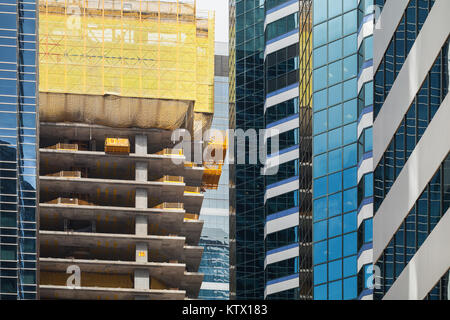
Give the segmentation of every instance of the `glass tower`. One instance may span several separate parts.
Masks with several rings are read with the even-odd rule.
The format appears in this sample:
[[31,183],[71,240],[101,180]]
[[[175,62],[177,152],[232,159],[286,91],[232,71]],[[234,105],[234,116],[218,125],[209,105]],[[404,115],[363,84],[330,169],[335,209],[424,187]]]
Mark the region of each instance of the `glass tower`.
[[[264,168],[265,178],[265,283],[265,298],[270,299],[292,299],[309,298],[310,293],[306,284],[311,276],[311,266],[308,261],[311,252],[310,243],[311,222],[310,218],[311,184],[307,178],[311,176],[311,162],[306,155],[311,140],[310,121],[304,121],[300,127],[300,117],[311,117],[308,111],[310,106],[308,76],[308,62],[310,57],[307,48],[310,37],[308,1],[289,0],[265,1],[265,59],[264,63],[265,79],[265,94],[264,113],[268,152],[268,160]],[[278,140],[278,150],[274,152],[270,149],[274,143],[273,138]],[[304,77],[301,89],[300,87],[300,75]],[[300,282],[305,286],[300,289]],[[303,60],[300,61],[300,50]]]
[[[236,164],[230,165],[230,292],[232,299],[264,299],[264,223],[265,219],[264,206],[264,177],[261,173],[261,164],[249,164],[249,148],[246,146],[246,164]],[[255,130],[264,129],[264,0],[229,0],[230,16],[230,125],[230,129]]]
[[36,299],[37,290],[36,281],[36,269],[37,257],[36,234],[37,230],[36,215],[36,170],[37,166],[36,155],[37,119],[37,65],[36,61],[37,25],[36,15],[37,3],[31,0],[22,1],[10,0],[1,0],[0,5],[0,164],[0,299]]
[[357,299],[357,171],[358,157],[357,132],[358,98],[358,0],[313,0],[313,247],[314,299],[321,300]]
[[[222,168],[222,172],[217,190],[207,190],[204,195],[203,205],[200,214],[200,220],[204,221],[202,233],[199,244],[204,247],[201,264],[200,263],[199,272],[205,274],[198,299],[217,300],[229,300],[229,174],[228,163],[225,163]],[[220,130],[225,133],[228,128],[229,122],[228,111],[228,54],[227,43],[221,43],[217,42],[215,51],[214,116],[211,126],[211,130]]]
[[[287,0],[270,0],[266,1],[230,1],[230,127],[244,130],[255,129],[258,134],[264,128],[266,134],[259,136],[267,150],[267,159],[263,165],[236,165],[230,168],[231,238],[231,283],[235,286],[236,298],[245,299],[311,299],[312,266],[311,257],[311,175],[311,65],[311,1]],[[250,149],[246,149],[246,159],[248,164]],[[278,150],[271,148],[278,143]]]
[[358,288],[358,299],[372,299],[373,290],[371,278],[373,274],[372,244],[373,236],[373,127],[373,31],[375,16],[374,0],[364,0],[359,2],[358,9],[358,51],[358,161],[358,172],[357,176],[358,186]]
[[[448,122],[449,98],[449,40],[448,13],[450,6],[449,1],[429,0],[412,0],[403,4],[392,1],[376,1],[382,11],[379,19],[385,28],[382,32],[375,27],[374,34],[380,33],[374,52],[374,97],[373,148],[374,176],[373,258],[379,271],[380,281],[374,292],[374,299],[448,299],[448,271],[450,264],[446,248],[437,248],[442,244],[449,244],[442,236],[448,234],[448,210],[450,206],[450,148],[447,144],[448,136]],[[388,21],[384,18],[390,9]],[[434,43],[426,43],[432,39]],[[423,57],[416,61],[417,56]]]

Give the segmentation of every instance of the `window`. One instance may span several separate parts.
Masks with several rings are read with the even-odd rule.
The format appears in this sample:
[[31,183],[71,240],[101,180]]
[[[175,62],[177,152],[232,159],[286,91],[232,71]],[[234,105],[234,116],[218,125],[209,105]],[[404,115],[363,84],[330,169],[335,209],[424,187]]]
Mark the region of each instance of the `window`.
[[9,128],[13,129],[17,127],[17,117],[16,113],[6,113],[2,112],[4,113],[0,113],[0,128]]
[[314,200],[313,204],[314,208],[314,220],[316,221],[324,219],[327,217],[327,198],[325,197],[323,198]]
[[313,28],[313,34],[314,48],[318,47],[325,44],[327,41],[327,23],[323,23],[319,25],[318,25]]
[[337,281],[329,284],[329,300],[342,300],[342,281]]
[[321,178],[314,180],[314,193],[316,197],[320,197],[327,194],[327,177],[322,177],[324,178]]
[[314,241],[319,241],[323,240],[327,238],[327,222],[325,219],[324,221],[318,222],[314,224]]
[[[2,13],[1,15],[0,24],[0,28],[3,29],[16,29],[17,27],[17,15],[14,13],[9,14],[7,13]],[[2,53],[3,53],[3,49],[2,48]],[[2,59],[3,57],[3,55],[2,54]]]
[[[317,264],[325,262],[327,259],[327,243],[326,241],[322,241],[314,244],[314,263]],[[319,272],[315,272],[315,276],[316,275],[322,274]],[[323,273],[326,275],[326,272]]]
[[327,151],[327,134],[325,133],[320,135],[314,137],[314,144],[313,142],[314,152],[315,154],[319,154]]
[[299,27],[298,12],[295,13],[280,19],[267,25],[266,30],[266,41],[268,41],[272,40],[277,37],[281,36]]
[[328,41],[331,42],[338,39],[342,37],[342,17],[340,16],[338,17],[328,21]]
[[335,172],[342,169],[342,151],[341,149],[337,149],[328,153],[328,170],[330,173]]
[[337,216],[328,220],[329,228],[329,237],[334,237],[342,234],[342,216]]
[[[342,1],[330,0],[328,0],[328,18],[329,18],[342,14]],[[317,6],[316,4],[315,9]]]
[[312,10],[314,16],[313,17],[314,23],[316,24],[325,21],[327,18],[327,0],[315,0],[314,3],[314,10]]
[[329,129],[333,129],[337,127],[342,125],[342,105],[337,105],[337,106],[330,108],[329,109],[329,117],[328,115],[329,121]]
[[344,288],[344,299],[348,300],[353,299],[355,299],[357,296],[357,279],[356,277],[352,277],[352,278],[345,279],[343,280]]
[[314,267],[314,283],[315,285],[319,284],[324,283],[327,281],[327,266],[326,264],[322,264]]
[[328,192],[331,194],[342,190],[342,172],[338,172],[334,174],[328,176]]
[[330,195],[329,198],[329,209],[328,216],[331,217],[338,215],[340,215],[342,212],[342,193],[336,193],[338,194]]
[[0,259],[3,260],[16,260],[17,258],[17,247],[14,245],[1,245],[0,248]]
[[[333,42],[328,45],[328,61],[331,62],[336,60],[342,58],[342,40],[338,40],[338,41]],[[317,51],[318,49],[314,50]],[[325,56],[326,58],[326,53]]]
[[340,128],[338,128],[334,130],[328,132],[329,148],[329,149],[333,149],[341,146],[342,144],[342,129]]
[[4,293],[16,293],[17,291],[17,279],[13,278],[0,278],[0,284],[1,292]]
[[15,179],[8,179],[2,178],[4,179],[0,179],[0,193],[5,194],[16,194],[17,192],[17,180]]
[[357,10],[354,10],[350,12],[343,15],[343,24],[344,36],[348,35],[357,31],[358,24],[357,19]]
[[327,130],[327,112],[326,110],[324,111],[318,112],[314,114],[314,134],[323,132]]
[[356,99],[344,103],[344,123],[345,124],[356,121],[356,114],[358,110],[358,104]]
[[328,280],[331,281],[333,281],[342,278],[342,261],[340,260],[336,261],[334,261],[330,263],[329,264],[329,271]]
[[334,260],[342,257],[342,237],[339,237],[335,238],[328,240],[329,246],[329,260]]
[[342,62],[340,61],[338,61],[333,63],[328,66],[328,85],[332,85],[337,84],[337,83],[342,81]]
[[357,229],[357,216],[356,211],[355,211],[344,215],[343,220],[343,232],[346,233],[354,231]]
[[333,86],[328,89],[328,95],[329,105],[331,106],[342,102],[342,84],[338,84],[338,85]]
[[327,68],[326,66],[319,69],[314,70],[313,78],[314,84],[314,90],[317,91],[326,88],[327,84]]

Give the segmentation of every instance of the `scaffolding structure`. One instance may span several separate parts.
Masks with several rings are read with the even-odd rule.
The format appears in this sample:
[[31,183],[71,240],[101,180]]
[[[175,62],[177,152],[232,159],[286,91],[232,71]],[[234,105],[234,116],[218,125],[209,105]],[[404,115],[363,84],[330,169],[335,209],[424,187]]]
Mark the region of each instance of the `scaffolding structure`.
[[128,97],[194,101],[194,112],[213,114],[214,108],[214,14],[210,12],[198,12],[195,0],[171,0],[157,1],[133,0],[129,1],[119,0],[39,0],[39,41],[40,91],[44,93],[55,93],[91,95],[113,95]]
[[[214,111],[214,14],[197,12],[195,0],[39,0],[40,127],[39,150],[40,164],[40,298],[46,299],[196,299],[204,276],[198,270],[203,250],[198,244],[203,224],[199,217],[203,200],[203,166],[186,166],[184,150],[175,148],[170,134],[178,127],[187,130],[196,138],[195,130],[209,130]],[[81,284],[72,288],[67,285],[67,268],[74,265],[80,268]]]

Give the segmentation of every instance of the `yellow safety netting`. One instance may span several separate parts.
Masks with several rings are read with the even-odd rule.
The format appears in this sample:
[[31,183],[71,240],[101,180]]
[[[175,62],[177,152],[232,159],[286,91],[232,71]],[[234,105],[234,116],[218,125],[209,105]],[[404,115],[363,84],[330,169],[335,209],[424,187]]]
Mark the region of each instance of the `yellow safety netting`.
[[214,113],[214,17],[212,13],[202,14],[196,10],[195,0],[134,1],[114,0],[82,0],[78,1],[58,0],[39,0],[39,79],[41,92],[97,95],[109,94],[125,97],[134,97],[194,101],[194,112]]

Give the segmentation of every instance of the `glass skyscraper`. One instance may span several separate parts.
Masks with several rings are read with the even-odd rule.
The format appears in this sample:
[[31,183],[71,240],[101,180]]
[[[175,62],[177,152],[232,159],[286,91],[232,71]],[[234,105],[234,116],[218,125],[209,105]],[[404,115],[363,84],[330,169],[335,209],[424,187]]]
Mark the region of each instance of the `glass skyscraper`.
[[358,172],[357,176],[358,186],[358,267],[358,299],[371,299],[373,293],[372,282],[370,278],[373,274],[372,244],[373,234],[373,138],[373,31],[375,16],[374,0],[364,0],[359,2],[358,10],[358,122],[357,137],[358,135]]
[[[264,206],[264,177],[261,173],[262,165],[249,163],[249,148],[246,146],[246,164],[236,164],[230,165],[230,287],[232,299],[264,299],[264,223],[265,219]],[[229,4],[230,12],[230,129],[255,130],[264,129],[264,0],[230,0]]]
[[358,113],[358,0],[313,0],[313,228],[314,300],[336,300],[357,298],[357,191],[358,149],[357,141]]
[[[246,165],[237,164],[231,168],[231,182],[230,195],[232,211],[231,218],[231,272],[233,297],[243,299],[311,299],[311,169],[311,112],[310,23],[311,1],[287,0],[263,1],[230,1],[230,128],[246,130],[253,129],[259,134],[261,128],[266,130],[266,136],[260,135],[266,148],[267,158],[264,164],[248,165],[250,148],[246,149]],[[278,144],[278,150],[271,148]]]
[[[309,10],[308,1],[289,0],[291,1],[265,1],[265,97],[264,112],[268,151],[269,155],[264,169],[265,177],[265,298],[270,299],[285,299],[296,300],[301,298],[310,299],[310,290],[311,266],[308,262],[311,252],[310,242],[311,224],[310,220],[311,182],[306,178],[311,176],[311,162],[306,155],[311,142],[310,122],[305,120],[300,127],[300,117],[310,117],[309,111],[310,106],[308,78],[309,51],[305,49],[309,44]],[[278,140],[278,150],[272,152],[273,138]],[[300,75],[304,76],[301,93],[300,86]],[[303,57],[300,61],[300,50]]]
[[37,163],[36,159],[37,115],[37,64],[36,49],[37,37],[36,2],[31,0],[22,1],[10,0],[1,0],[0,5],[0,164],[0,299],[36,299],[37,290],[36,283],[36,269],[37,257],[36,234],[37,230],[36,219],[36,173]]
[[[198,299],[217,300],[229,300],[229,166],[227,162],[223,165],[218,190],[207,190],[204,194],[204,198],[202,208],[200,214],[200,218],[204,223],[199,245],[204,247],[201,264],[200,263],[199,272],[205,274]],[[228,43],[216,42],[215,49],[214,117],[211,126],[211,130],[220,130],[225,133],[228,128],[229,122],[228,111]]]
[[[450,255],[443,254],[449,241],[450,216],[444,214],[450,209],[449,194],[450,128],[445,123],[450,116],[449,95],[449,44],[450,26],[445,16],[450,10],[450,2],[446,0],[324,0],[299,1],[266,0],[264,4],[264,31],[262,73],[264,91],[263,100],[263,127],[277,131],[267,133],[268,151],[278,136],[280,151],[269,155],[264,168],[264,297],[268,299],[302,299],[311,297],[316,300],[385,299],[449,299],[448,282],[450,264]],[[244,43],[250,46],[254,28],[245,18],[254,2],[232,1],[231,10],[232,16],[230,67],[230,117],[247,115],[244,101],[252,97],[252,78],[246,75],[248,68],[261,65],[247,59]],[[231,188],[246,204],[255,205],[260,188],[248,178],[248,189]],[[312,4],[312,58],[308,60],[309,33],[305,31],[308,2]],[[250,240],[255,244],[261,239],[254,237],[236,238],[236,246]],[[278,174],[267,174],[274,162],[279,164]],[[236,260],[256,262],[235,251]],[[308,276],[312,274],[312,295],[308,288]],[[242,226],[259,230],[247,220]],[[260,281],[258,268],[251,281]],[[251,109],[258,121],[261,110]],[[245,212],[236,205],[236,217]],[[234,127],[239,128],[243,124],[233,120]],[[233,173],[230,181],[241,181]],[[305,219],[312,210],[310,225]],[[312,77],[308,74],[311,59]],[[312,241],[312,253],[307,247]],[[240,43],[243,51],[237,52]]]
[[376,1],[381,13],[374,30],[374,50],[373,54],[374,88],[373,154],[374,176],[373,259],[379,271],[379,282],[374,291],[374,299],[448,299],[448,273],[450,266],[450,256],[448,252],[450,221],[449,211],[450,205],[450,148],[449,141],[450,133],[448,122],[450,116],[449,75],[449,45],[450,25],[448,21],[450,2],[445,0],[424,0],[396,1]]

